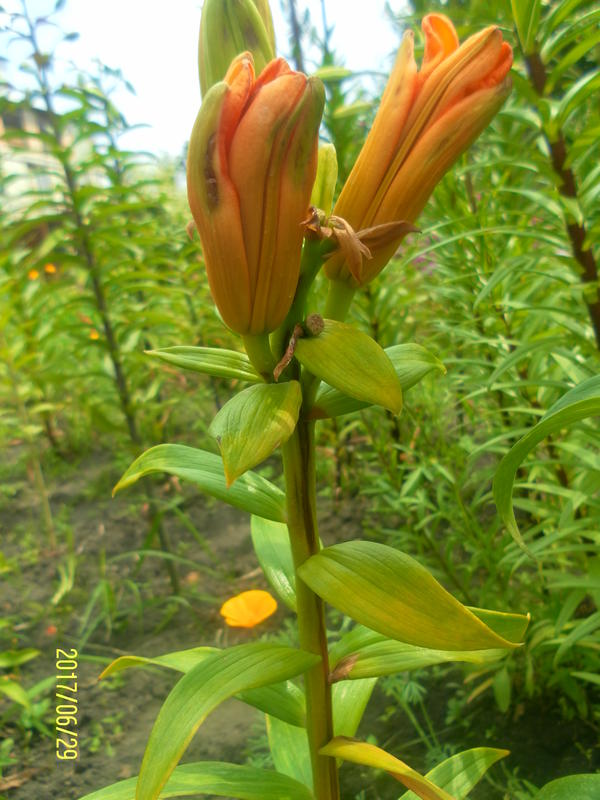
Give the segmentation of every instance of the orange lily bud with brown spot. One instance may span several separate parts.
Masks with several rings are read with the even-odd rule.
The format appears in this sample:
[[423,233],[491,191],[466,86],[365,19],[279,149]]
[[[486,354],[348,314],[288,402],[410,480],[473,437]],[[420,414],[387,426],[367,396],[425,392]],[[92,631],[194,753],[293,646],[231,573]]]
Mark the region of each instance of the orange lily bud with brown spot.
[[298,281],[303,234],[302,221],[306,218],[317,165],[318,131],[324,103],[324,90],[320,81],[291,70],[283,59],[272,60],[259,76],[255,77],[252,56],[246,52],[233,61],[224,81],[215,84],[206,95],[195,124],[189,146],[187,170],[188,200],[201,240],[211,293],[225,323],[233,330],[243,335],[256,335],[273,331],[283,322],[291,305]]
[[[456,160],[481,133],[501,107],[510,91],[511,83],[508,73],[512,63],[512,49],[493,25],[472,36],[460,45],[452,22],[442,14],[428,14],[421,24],[426,38],[423,62],[419,71],[414,58],[414,40],[412,31],[405,35],[372,128],[332,213],[345,219],[356,232],[401,220],[412,223],[416,220],[436,185]],[[372,258],[362,260],[359,271],[350,269],[342,251],[336,253],[326,262],[325,270],[328,277],[355,287],[368,283],[380,272],[395,252],[405,232],[391,240],[370,248]]]

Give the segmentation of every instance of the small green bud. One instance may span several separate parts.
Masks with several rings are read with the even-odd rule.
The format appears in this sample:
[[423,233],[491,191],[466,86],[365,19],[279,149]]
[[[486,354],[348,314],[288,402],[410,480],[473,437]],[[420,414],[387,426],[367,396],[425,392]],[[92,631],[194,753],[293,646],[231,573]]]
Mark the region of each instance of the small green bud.
[[198,54],[200,83],[202,96],[216,83],[224,79],[230,64],[236,56],[247,51],[252,54],[257,75],[275,56],[273,25],[268,0],[205,0],[202,10]]
[[338,166],[335,146],[331,143],[327,143],[319,146],[317,173],[311,196],[311,205],[324,211],[327,216],[331,213],[338,171]]

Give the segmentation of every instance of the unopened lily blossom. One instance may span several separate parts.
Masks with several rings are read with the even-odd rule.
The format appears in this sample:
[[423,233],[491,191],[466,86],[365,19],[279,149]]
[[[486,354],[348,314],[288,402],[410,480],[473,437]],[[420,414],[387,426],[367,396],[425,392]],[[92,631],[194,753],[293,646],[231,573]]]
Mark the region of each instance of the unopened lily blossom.
[[[442,14],[429,14],[421,21],[426,43],[420,71],[414,57],[414,34],[409,30],[405,35],[372,128],[334,208],[333,214],[346,221],[360,236],[360,230],[370,230],[369,239],[374,240],[372,228],[400,221],[414,223],[438,182],[457,159],[485,128],[501,107],[510,91],[511,83],[508,73],[512,63],[512,48],[503,39],[499,29],[491,26],[472,36],[460,45],[452,22]],[[371,257],[364,257],[355,264],[338,251],[327,262],[325,270],[329,279],[345,282],[354,287],[367,284],[382,270],[394,253],[407,230],[399,230],[399,234],[393,237],[381,236],[379,245],[369,245]]]
[[234,331],[243,335],[258,335],[275,330],[284,319],[291,305],[298,282],[303,235],[302,221],[306,216],[317,165],[318,130],[324,103],[324,90],[320,81],[291,70],[283,58],[275,59],[256,78],[251,53],[243,53],[232,62],[224,81],[215,84],[206,94],[192,133],[188,156],[187,181],[190,207],[201,239],[210,289],[224,321]]

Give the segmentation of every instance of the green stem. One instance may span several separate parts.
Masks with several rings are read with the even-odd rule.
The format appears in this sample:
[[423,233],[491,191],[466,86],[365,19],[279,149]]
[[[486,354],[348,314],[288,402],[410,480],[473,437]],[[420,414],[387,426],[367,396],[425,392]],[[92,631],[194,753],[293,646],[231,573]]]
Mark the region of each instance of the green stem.
[[314,424],[301,419],[295,432],[283,447],[283,459],[286,489],[289,534],[296,573],[297,612],[300,646],[304,650],[321,656],[321,661],[305,674],[307,729],[313,776],[315,800],[339,800],[339,792],[337,766],[334,758],[319,756],[319,750],[333,738],[331,687],[328,681],[329,669],[327,642],[323,601],[304,584],[297,574],[298,567],[320,549],[316,517],[316,487],[314,433]]
[[249,358],[255,368],[263,377],[268,382],[272,382],[273,378],[273,370],[276,365],[270,346],[268,333],[254,335],[248,334],[243,336],[244,347]]
[[306,239],[303,248],[300,276],[292,305],[283,323],[271,336],[271,349],[278,359],[283,355],[296,324],[302,322],[306,315],[306,305],[310,289],[323,263],[324,253],[322,241]]
[[354,296],[356,289],[341,281],[330,281],[329,290],[324,314],[325,318],[339,321],[343,321],[346,317]]

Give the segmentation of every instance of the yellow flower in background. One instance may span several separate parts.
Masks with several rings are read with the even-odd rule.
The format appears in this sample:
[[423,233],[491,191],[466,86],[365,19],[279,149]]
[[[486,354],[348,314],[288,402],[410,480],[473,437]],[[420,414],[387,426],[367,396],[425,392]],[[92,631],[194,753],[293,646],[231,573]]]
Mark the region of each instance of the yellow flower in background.
[[98,331],[94,329],[92,329],[89,334],[89,338],[92,340],[98,340],[100,335]]
[[290,308],[298,282],[303,234],[302,221],[306,218],[317,166],[318,131],[324,104],[324,90],[320,81],[291,70],[283,59],[272,60],[259,76],[255,77],[252,55],[245,52],[233,61],[224,81],[215,84],[206,95],[191,135],[187,167],[188,200],[201,240],[210,289],[223,319],[230,328],[241,335],[258,335],[273,331],[283,322]]
[[[409,31],[405,35],[371,130],[332,213],[345,220],[357,232],[402,220],[412,223],[416,220],[436,185],[456,160],[481,133],[501,107],[510,91],[511,83],[508,73],[512,63],[512,48],[503,39],[499,29],[492,26],[472,36],[460,45],[452,22],[442,14],[428,14],[421,24],[425,37],[425,49],[421,70],[417,69],[414,54],[414,35]],[[369,246],[372,257],[359,260],[358,265],[347,262],[342,251],[336,252],[325,265],[325,272],[330,279],[344,282],[354,287],[366,284],[380,272],[395,252],[406,231],[392,237],[381,235],[379,245]]]
[[33,281],[34,280],[38,279],[39,275],[39,274],[38,270],[34,269],[30,269],[28,273],[28,279]]
[[234,627],[252,628],[264,621],[277,610],[277,602],[269,592],[261,590],[249,590],[236,595],[225,602],[220,609],[220,613],[224,618],[227,625]]
[[44,270],[46,274],[56,274],[57,270],[56,266],[52,263],[48,263],[44,265]]

